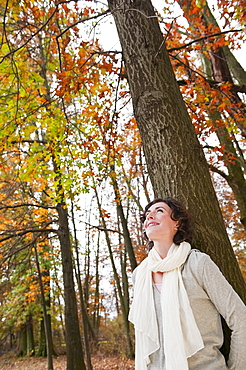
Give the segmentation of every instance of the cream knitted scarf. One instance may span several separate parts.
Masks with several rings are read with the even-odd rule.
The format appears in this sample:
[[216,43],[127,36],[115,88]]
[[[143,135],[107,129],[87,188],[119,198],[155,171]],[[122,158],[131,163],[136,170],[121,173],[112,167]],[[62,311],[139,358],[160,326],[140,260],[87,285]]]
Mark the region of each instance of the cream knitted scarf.
[[154,303],[152,283],[152,272],[163,272],[161,300],[164,342],[165,365],[167,370],[188,370],[188,364],[187,359],[204,347],[202,339],[194,318],[185,287],[184,286],[180,269],[186,260],[191,248],[190,243],[184,242],[178,246],[174,244],[170,247],[166,258],[162,259],[154,248],[150,252],[147,258],[138,266],[134,291],[134,296],[128,319],[134,324],[136,337],[136,351],[135,356],[136,370],[145,370],[150,361],[149,356],[160,348],[156,315]]

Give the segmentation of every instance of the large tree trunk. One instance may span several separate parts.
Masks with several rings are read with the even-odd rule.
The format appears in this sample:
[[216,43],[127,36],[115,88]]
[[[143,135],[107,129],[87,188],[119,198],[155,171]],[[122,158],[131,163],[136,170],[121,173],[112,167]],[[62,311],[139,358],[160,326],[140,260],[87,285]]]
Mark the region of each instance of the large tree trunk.
[[150,0],[109,0],[108,4],[115,20],[123,52],[133,103],[134,111],[140,132],[151,182],[156,196],[165,196],[169,195],[181,199],[187,205],[193,217],[195,230],[193,246],[208,253],[220,267],[223,273],[246,302],[246,293],[245,284],[228,238],[219,206],[212,184],[207,164],[177,84],[165,46],[162,34]]

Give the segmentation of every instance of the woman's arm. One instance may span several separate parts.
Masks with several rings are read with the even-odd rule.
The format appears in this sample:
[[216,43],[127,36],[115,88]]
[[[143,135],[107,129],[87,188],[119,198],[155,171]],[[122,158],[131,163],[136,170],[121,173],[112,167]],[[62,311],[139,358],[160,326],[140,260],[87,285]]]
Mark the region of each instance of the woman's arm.
[[222,274],[216,264],[211,260],[209,256],[206,256],[203,271],[203,282],[205,290],[218,311],[224,318],[232,332],[230,352],[228,363],[229,370],[246,370],[246,306]]

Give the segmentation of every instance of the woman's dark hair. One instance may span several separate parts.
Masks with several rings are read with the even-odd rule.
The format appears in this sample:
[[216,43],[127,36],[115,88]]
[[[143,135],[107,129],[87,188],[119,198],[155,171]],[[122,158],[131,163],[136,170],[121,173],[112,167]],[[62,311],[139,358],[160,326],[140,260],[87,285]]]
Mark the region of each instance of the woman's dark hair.
[[[173,242],[178,245],[184,241],[191,242],[191,219],[186,209],[183,204],[179,201],[175,199],[170,197],[160,198],[155,199],[148,204],[145,208],[144,212],[140,216],[140,220],[143,224],[146,219],[146,213],[149,208],[154,204],[160,202],[164,202],[169,206],[172,211],[170,216],[173,221],[178,221],[178,229],[176,234],[174,235]],[[144,236],[147,241],[148,239],[148,245],[149,251],[153,246],[153,241],[149,241],[149,239],[144,231]]]

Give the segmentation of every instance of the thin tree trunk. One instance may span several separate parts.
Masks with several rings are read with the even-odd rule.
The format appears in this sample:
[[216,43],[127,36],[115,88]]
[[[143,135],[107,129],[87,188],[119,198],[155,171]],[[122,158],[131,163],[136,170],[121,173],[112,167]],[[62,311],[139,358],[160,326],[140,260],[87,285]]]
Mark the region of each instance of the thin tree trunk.
[[115,301],[115,306],[117,314],[118,317],[120,314],[120,307],[117,291],[117,287],[115,283],[115,280],[113,280],[113,290]]
[[39,348],[37,353],[37,357],[46,357],[47,355],[46,337],[45,332],[44,322],[44,318],[40,321],[40,325],[39,344]]
[[121,307],[126,336],[127,340],[127,347],[128,351],[127,355],[129,359],[134,357],[134,352],[131,340],[129,333],[130,333],[130,325],[128,319],[128,310],[126,306],[125,305],[125,301],[123,295],[119,277],[115,264],[113,253],[111,245],[111,242],[108,234],[107,227],[103,214],[101,206],[96,188],[95,187],[95,192],[99,211],[104,230],[106,241],[108,247],[109,255],[113,271],[115,283],[116,283],[117,291],[119,296]]
[[[127,257],[126,248],[124,248],[120,253],[121,272],[122,278],[123,296],[124,297],[125,305],[127,312],[127,316],[129,312],[130,299],[129,298],[129,288],[127,272]],[[119,245],[121,245],[121,238],[119,233]],[[129,334],[130,336],[130,333]]]
[[33,326],[32,315],[28,315],[27,320],[26,326],[27,342],[27,356],[31,357],[35,355],[35,348],[34,337]]
[[52,352],[53,348],[52,341],[52,336],[48,321],[48,317],[46,307],[45,297],[42,279],[38,254],[36,244],[34,241],[34,246],[36,263],[38,274],[39,284],[40,288],[41,296],[43,311],[44,323],[46,339],[47,356],[48,366],[48,370],[53,370],[53,363]]
[[57,295],[57,299],[59,311],[59,315],[61,326],[63,338],[65,341],[66,335],[64,321],[62,306],[60,296],[62,296],[62,300],[64,301],[64,295],[62,293],[61,287],[59,286],[58,281],[58,275],[57,271],[56,266],[54,266],[55,276],[55,283],[57,287],[59,294]]
[[111,165],[111,172],[110,176],[112,181],[113,186],[115,195],[115,199],[117,208],[117,213],[121,221],[122,228],[123,230],[123,234],[125,245],[129,258],[132,271],[137,267],[137,263],[132,243],[130,236],[129,230],[127,225],[127,221],[125,217],[121,200],[121,196],[119,190],[116,178],[116,174],[115,172],[114,165]]
[[94,306],[93,321],[93,325],[94,331],[97,339],[99,330],[100,322],[100,294],[99,290],[100,284],[99,265],[100,242],[100,233],[98,233],[97,249],[96,254],[96,259],[95,264],[96,262],[95,270],[96,268],[95,277],[95,287]]
[[20,329],[18,333],[18,351],[17,355],[18,357],[22,357],[26,355],[27,353],[27,337],[26,328],[26,324],[23,324]]
[[[46,320],[46,327],[50,337],[51,347],[50,352],[53,356],[57,356],[57,354],[54,349],[53,341],[52,336],[51,319],[51,315],[47,312],[49,311],[51,302],[50,297],[50,293],[47,293],[44,303],[42,300],[42,306],[45,302],[46,309],[46,317],[43,316],[43,317],[40,323],[40,335],[39,348],[37,354],[37,356],[47,356],[47,343],[46,336],[45,325],[44,321]],[[46,287],[49,292],[50,290],[50,273],[49,269],[44,269],[41,273],[41,279],[39,279],[39,286],[42,282],[42,288],[44,292]],[[48,278],[45,283],[43,283],[42,278],[44,277]],[[50,251],[48,246],[44,247],[47,252],[49,252]]]
[[[73,201],[72,203],[71,201],[71,208],[72,220],[74,236],[75,251],[76,257],[76,268],[75,268],[78,287],[80,300],[80,306],[83,324],[84,338],[84,345],[85,349],[86,357],[87,370],[93,370],[91,359],[89,341],[89,337],[88,330],[91,326],[89,322],[89,318],[86,311],[84,299],[83,295],[83,291],[81,277],[80,267],[79,254],[77,234],[75,222]],[[94,337],[94,332],[93,335]]]
[[61,247],[62,262],[62,266],[64,286],[65,314],[66,339],[67,359],[67,370],[86,370],[82,348],[79,326],[76,297],[74,286],[73,269],[72,254],[69,234],[68,219],[67,209],[64,204],[61,203],[57,205],[57,209],[59,218],[59,228],[58,235]]

